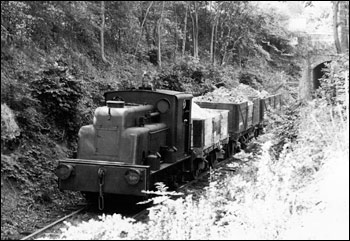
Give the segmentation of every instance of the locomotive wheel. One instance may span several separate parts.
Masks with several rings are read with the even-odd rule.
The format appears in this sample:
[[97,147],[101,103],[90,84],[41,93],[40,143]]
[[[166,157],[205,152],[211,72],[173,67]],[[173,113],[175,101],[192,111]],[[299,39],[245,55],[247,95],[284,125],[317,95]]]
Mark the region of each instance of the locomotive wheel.
[[88,204],[95,205],[98,203],[98,193],[86,192],[82,192],[82,193],[86,200]]

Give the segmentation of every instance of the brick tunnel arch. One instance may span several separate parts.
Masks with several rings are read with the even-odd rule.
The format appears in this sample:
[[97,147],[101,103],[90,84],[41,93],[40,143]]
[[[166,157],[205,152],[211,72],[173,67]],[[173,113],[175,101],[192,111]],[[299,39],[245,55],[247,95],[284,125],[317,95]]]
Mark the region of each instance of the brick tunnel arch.
[[330,60],[328,60],[321,63],[320,63],[313,68],[312,69],[312,77],[313,89],[315,90],[319,88],[321,84],[320,85],[320,80],[323,76],[325,73],[324,69],[326,68],[326,64],[328,64],[332,61]]

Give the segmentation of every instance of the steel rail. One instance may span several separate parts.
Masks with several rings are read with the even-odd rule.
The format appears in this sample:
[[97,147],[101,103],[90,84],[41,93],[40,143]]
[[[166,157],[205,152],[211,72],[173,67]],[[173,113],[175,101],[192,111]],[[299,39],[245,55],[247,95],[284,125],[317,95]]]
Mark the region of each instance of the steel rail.
[[48,229],[57,224],[61,222],[78,213],[82,211],[87,207],[85,206],[69,214],[54,222],[44,227],[29,235],[19,240],[26,240],[42,232],[47,229]]

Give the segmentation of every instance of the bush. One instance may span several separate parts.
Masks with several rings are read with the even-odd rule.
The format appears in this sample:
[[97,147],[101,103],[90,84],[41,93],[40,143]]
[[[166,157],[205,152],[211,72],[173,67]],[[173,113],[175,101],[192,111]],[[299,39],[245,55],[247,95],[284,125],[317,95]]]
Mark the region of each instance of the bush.
[[229,66],[224,67],[212,65],[208,63],[202,63],[190,56],[186,56],[186,57],[179,59],[175,64],[164,67],[154,78],[156,88],[167,89],[187,92],[196,95],[201,95],[213,91],[217,87],[223,86],[234,87],[238,85],[238,76],[237,72],[233,67]]
[[349,76],[349,54],[343,55],[338,56],[336,60],[332,61],[328,64],[326,64],[325,72],[324,76],[320,79],[321,87],[316,91],[316,95],[326,100],[328,104],[333,105],[338,105],[338,104],[343,106],[347,104],[346,101],[346,95],[349,95],[349,89],[346,89],[345,86],[346,76],[348,82]]
[[13,139],[20,135],[20,130],[16,122],[14,114],[12,110],[5,104],[1,104],[1,139],[2,143],[4,141],[14,140]]
[[40,73],[38,78],[31,83],[32,91],[33,96],[40,101],[43,112],[47,117],[51,123],[56,124],[59,129],[66,131],[66,135],[68,139],[68,143],[75,139],[78,131],[81,125],[81,120],[78,111],[78,107],[79,101],[83,95],[81,81],[77,80],[68,72],[68,68],[59,66],[54,66],[46,70],[45,70]]
[[244,84],[248,85],[257,90],[261,90],[262,88],[262,82],[263,82],[259,77],[254,74],[247,71],[242,71],[240,74],[239,78],[239,82]]

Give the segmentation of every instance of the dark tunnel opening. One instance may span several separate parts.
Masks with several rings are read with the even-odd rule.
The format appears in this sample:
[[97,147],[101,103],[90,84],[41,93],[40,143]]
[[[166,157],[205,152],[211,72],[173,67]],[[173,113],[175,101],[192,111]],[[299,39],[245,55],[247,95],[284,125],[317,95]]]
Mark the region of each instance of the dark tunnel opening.
[[330,63],[330,61],[326,61],[316,66],[313,70],[313,82],[314,90],[318,89],[321,85],[320,80],[323,76],[325,73],[324,69],[328,66],[325,65]]

